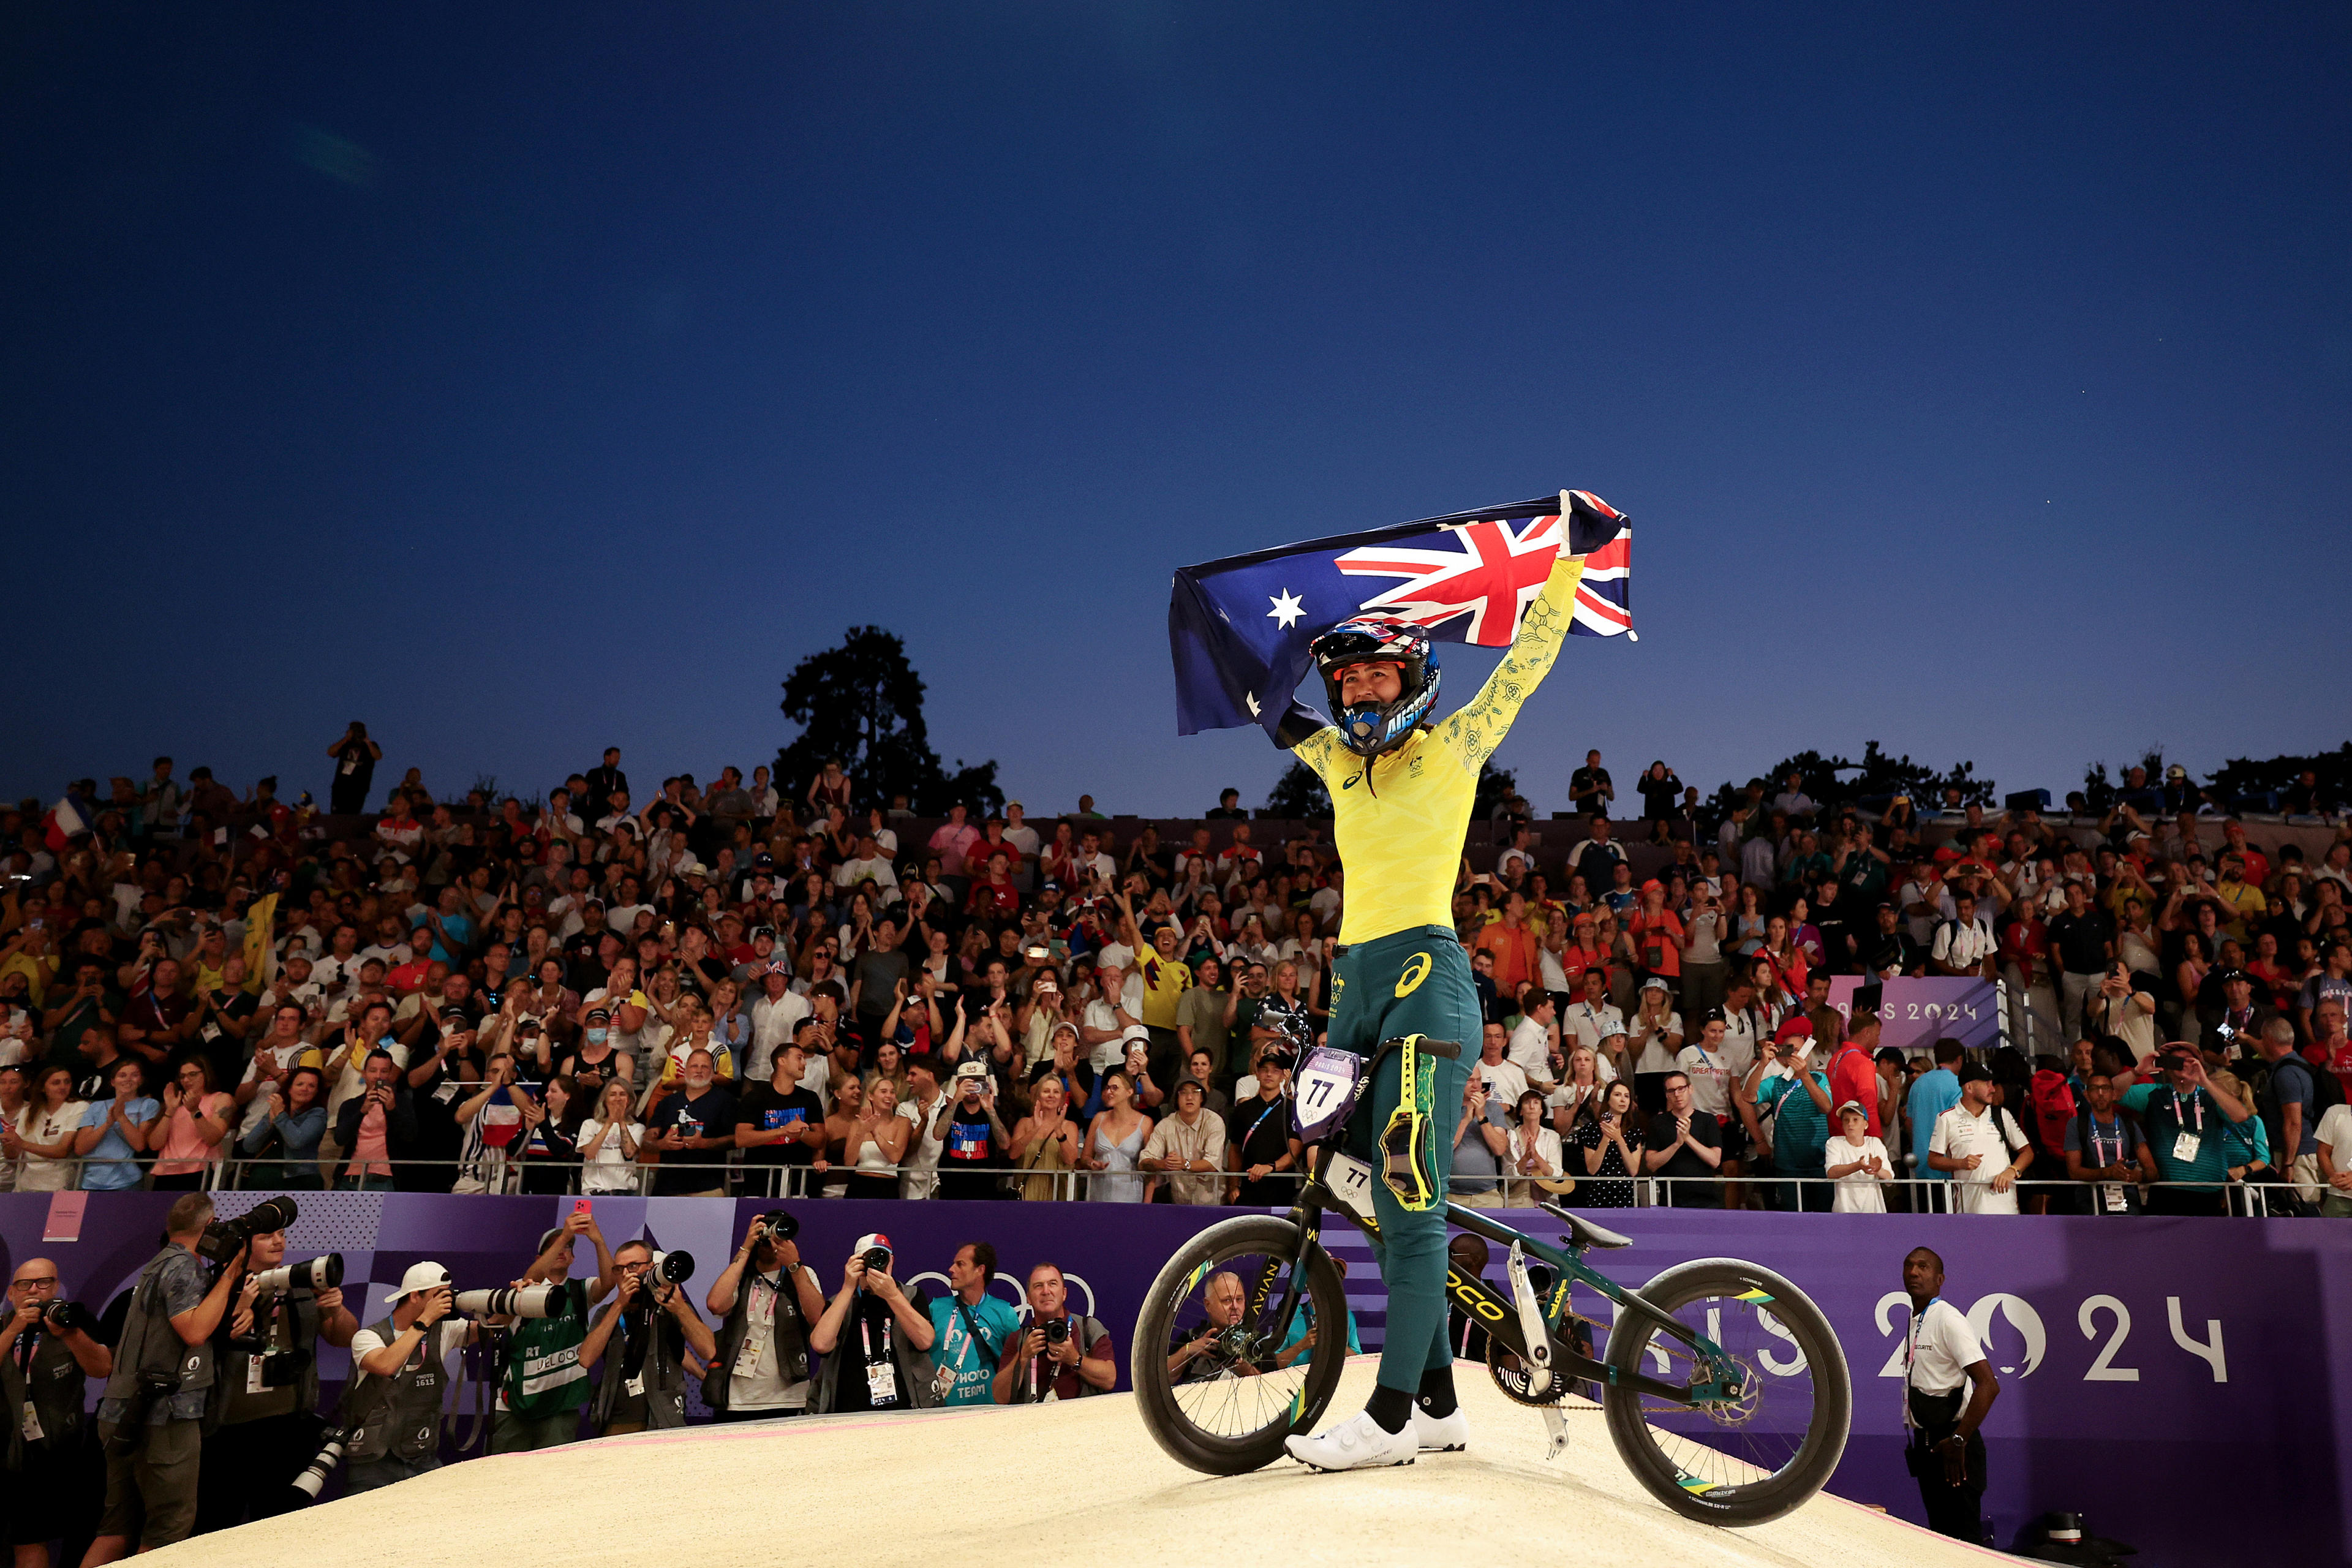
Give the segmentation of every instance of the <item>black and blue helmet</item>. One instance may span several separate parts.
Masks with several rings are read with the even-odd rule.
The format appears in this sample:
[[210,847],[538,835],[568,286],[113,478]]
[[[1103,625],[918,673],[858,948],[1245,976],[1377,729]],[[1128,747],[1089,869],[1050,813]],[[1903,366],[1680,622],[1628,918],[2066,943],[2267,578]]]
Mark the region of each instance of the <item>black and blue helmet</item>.
[[[1352,752],[1370,760],[1396,746],[1432,717],[1442,678],[1427,630],[1402,621],[1373,617],[1343,621],[1312,640],[1308,649],[1325,683],[1329,710],[1343,743]],[[1351,665],[1391,661],[1399,667],[1401,691],[1394,702],[1342,705],[1340,674]]]

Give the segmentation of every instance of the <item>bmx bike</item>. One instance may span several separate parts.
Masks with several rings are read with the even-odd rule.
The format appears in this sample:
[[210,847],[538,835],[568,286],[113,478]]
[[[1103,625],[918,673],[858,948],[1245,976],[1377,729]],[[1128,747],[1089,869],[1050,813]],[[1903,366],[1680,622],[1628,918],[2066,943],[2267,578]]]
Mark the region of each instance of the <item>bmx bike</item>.
[[[1717,1525],[1756,1525],[1786,1514],[1817,1493],[1834,1469],[1848,1438],[1852,1397],[1846,1357],[1825,1316],[1795,1285],[1770,1270],[1734,1258],[1696,1259],[1664,1270],[1636,1290],[1615,1282],[1585,1260],[1587,1252],[1627,1247],[1632,1241],[1551,1202],[1540,1209],[1567,1228],[1555,1245],[1475,1209],[1446,1204],[1447,1222],[1507,1249],[1507,1294],[1448,1258],[1448,1300],[1485,1331],[1487,1371],[1507,1398],[1542,1413],[1555,1458],[1567,1444],[1563,1410],[1574,1386],[1596,1391],[1614,1447],[1648,1492],[1682,1516]],[[1236,1216],[1205,1229],[1171,1258],[1150,1288],[1136,1326],[1131,1375],[1146,1426],[1167,1454],[1195,1470],[1229,1476],[1262,1468],[1281,1456],[1286,1436],[1313,1431],[1338,1384],[1348,1352],[1343,1279],[1319,1237],[1325,1215],[1335,1213],[1378,1242],[1370,1163],[1339,1146],[1381,1058],[1405,1042],[1387,1040],[1370,1058],[1323,1047],[1307,1055],[1296,1076],[1291,1119],[1308,1175],[1288,1214]],[[1578,1325],[1599,1326],[1570,1308],[1574,1286],[1611,1302],[1614,1313],[1599,1359],[1580,1352]],[[1415,1039],[1416,1049],[1453,1056],[1460,1047]]]

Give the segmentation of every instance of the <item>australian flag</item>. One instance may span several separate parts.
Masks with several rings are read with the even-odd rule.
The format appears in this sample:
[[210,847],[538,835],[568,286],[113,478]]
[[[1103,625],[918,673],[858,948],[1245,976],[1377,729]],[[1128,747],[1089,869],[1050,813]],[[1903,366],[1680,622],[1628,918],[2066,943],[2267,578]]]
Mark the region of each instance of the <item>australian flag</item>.
[[1585,560],[1571,625],[1572,634],[1602,637],[1631,633],[1628,518],[1587,491],[1563,491],[1554,496],[1271,549],[1179,569],[1174,577],[1169,617],[1181,734],[1257,723],[1272,734],[1309,668],[1308,642],[1339,622],[1367,616],[1390,617],[1424,626],[1434,639],[1505,647],[1514,639],[1521,613],[1540,590],[1561,550]]

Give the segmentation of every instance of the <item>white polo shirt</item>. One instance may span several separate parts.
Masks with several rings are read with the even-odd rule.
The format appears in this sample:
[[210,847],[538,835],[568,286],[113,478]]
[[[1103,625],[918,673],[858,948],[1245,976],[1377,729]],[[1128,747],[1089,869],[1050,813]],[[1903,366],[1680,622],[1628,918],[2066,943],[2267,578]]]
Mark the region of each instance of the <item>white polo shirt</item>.
[[1949,1172],[1958,1210],[1961,1213],[2018,1215],[2016,1185],[2004,1193],[1995,1193],[1990,1184],[2027,1144],[2023,1132],[2005,1110],[1989,1105],[1982,1115],[1972,1113],[1965,1101],[1948,1109],[1936,1121],[1928,1152],[1961,1160],[1973,1153],[1982,1157],[1977,1169]]
[[1906,1385],[1930,1394],[1951,1393],[1967,1384],[1966,1368],[1985,1359],[1979,1342],[1964,1314],[1939,1296],[1914,1321],[1906,1338]]
[[1565,1034],[1572,1034],[1577,1044],[1598,1052],[1601,1040],[1608,1035],[1625,1033],[1625,1021],[1622,1010],[1604,1002],[1597,1006],[1580,1000],[1570,1004],[1560,1013],[1559,1023]]

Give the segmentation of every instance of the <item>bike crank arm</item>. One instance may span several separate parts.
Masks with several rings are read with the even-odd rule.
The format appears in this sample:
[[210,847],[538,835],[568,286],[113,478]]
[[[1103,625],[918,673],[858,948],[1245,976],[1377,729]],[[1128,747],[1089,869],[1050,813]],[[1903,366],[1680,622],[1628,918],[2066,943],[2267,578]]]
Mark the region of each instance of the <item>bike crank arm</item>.
[[1521,1359],[1528,1375],[1528,1395],[1538,1400],[1549,1393],[1554,1384],[1550,1333],[1528,1275],[1523,1248],[1514,1241],[1507,1255],[1507,1270],[1525,1348]]

